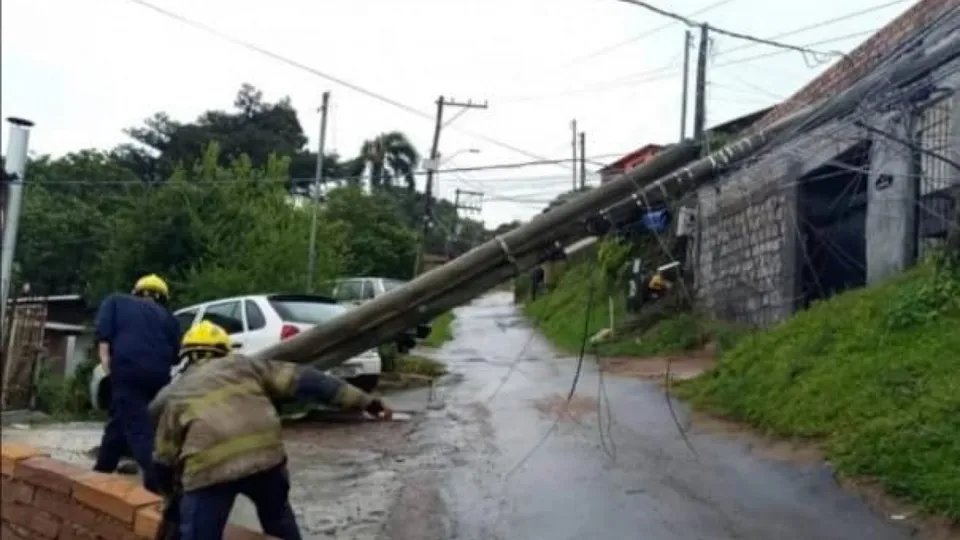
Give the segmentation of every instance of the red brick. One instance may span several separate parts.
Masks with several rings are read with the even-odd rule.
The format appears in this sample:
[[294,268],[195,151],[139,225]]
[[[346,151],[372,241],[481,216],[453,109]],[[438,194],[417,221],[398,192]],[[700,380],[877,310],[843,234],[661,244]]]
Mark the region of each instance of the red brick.
[[64,523],[61,528],[58,540],[97,540],[97,535],[90,531],[82,527]]
[[133,532],[138,536],[146,538],[154,538],[158,527],[162,519],[162,506],[158,505],[152,505],[141,509],[137,511],[134,520]]
[[96,475],[78,479],[73,496],[78,501],[126,523],[132,524],[137,510],[144,507],[158,504],[163,501],[160,497],[147,491],[139,486],[119,477],[106,475]]
[[0,493],[4,502],[17,502],[27,504],[32,503],[34,496],[35,488],[29,485],[6,476],[0,477]]
[[0,507],[3,520],[15,525],[21,526],[31,532],[31,537],[52,538],[56,538],[59,532],[60,526],[60,521],[53,516],[42,511],[38,507],[9,502],[11,503],[4,502]]
[[28,536],[24,532],[22,535],[21,530],[15,529],[5,522],[0,524],[0,537],[4,540],[28,540]]
[[13,475],[16,463],[23,460],[35,457],[48,456],[48,454],[36,448],[18,443],[9,442],[0,444],[0,457],[2,457],[2,474],[8,476]]
[[35,504],[67,523],[79,526],[102,537],[112,539],[130,538],[134,537],[129,525],[89,507],[83,505],[68,496],[46,490],[37,490]]
[[76,479],[92,473],[77,466],[46,457],[35,457],[18,462],[14,470],[14,477],[24,482],[53,491],[67,494],[71,493]]

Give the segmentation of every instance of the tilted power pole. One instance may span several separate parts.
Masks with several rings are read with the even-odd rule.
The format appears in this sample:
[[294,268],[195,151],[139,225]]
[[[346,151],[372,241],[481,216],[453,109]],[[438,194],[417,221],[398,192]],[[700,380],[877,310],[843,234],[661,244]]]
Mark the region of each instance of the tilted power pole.
[[427,174],[425,190],[425,199],[423,219],[419,245],[415,258],[413,270],[413,278],[419,274],[422,264],[428,234],[432,217],[434,174],[439,165],[439,139],[443,124],[443,114],[445,106],[473,109],[488,109],[487,103],[473,103],[471,99],[466,102],[460,102],[440,96],[436,102],[437,106],[435,124],[430,155],[430,162],[427,168]]

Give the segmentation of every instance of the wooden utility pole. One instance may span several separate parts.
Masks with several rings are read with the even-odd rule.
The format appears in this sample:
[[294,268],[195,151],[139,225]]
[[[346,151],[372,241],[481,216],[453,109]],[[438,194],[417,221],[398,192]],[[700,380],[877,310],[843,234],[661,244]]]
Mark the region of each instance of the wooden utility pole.
[[684,42],[683,64],[682,85],[680,131],[680,141],[684,140],[686,135],[688,100],[689,69],[690,53],[692,45],[693,35],[688,29],[685,33]]
[[695,140],[699,141],[704,150],[701,155],[705,155],[707,147],[706,141],[704,140],[706,116],[706,86],[709,27],[706,23],[702,23],[701,27],[697,66],[695,97],[695,103],[693,135]]
[[443,117],[444,107],[448,106],[471,109],[488,109],[487,103],[473,103],[471,99],[466,102],[459,102],[439,96],[436,102],[437,106],[435,124],[426,181],[424,210],[419,247],[415,257],[412,277],[416,277],[419,273],[422,265],[427,236],[431,225],[433,201],[433,184],[435,171],[439,166],[439,139],[443,124]]
[[316,168],[314,181],[311,192],[312,220],[310,236],[308,259],[308,271],[306,283],[306,289],[308,293],[313,293],[313,283],[316,267],[316,253],[317,231],[321,190],[323,182],[323,171],[326,130],[330,92],[326,91],[322,96],[322,104],[320,108],[321,117]]
[[580,186],[581,190],[586,188],[586,170],[585,147],[585,133],[580,131],[579,136],[579,144],[580,154],[579,158],[580,172]]
[[577,188],[577,154],[578,136],[576,119],[571,120],[572,144],[571,142],[572,150],[572,160],[571,164],[572,174],[572,188],[575,192]]

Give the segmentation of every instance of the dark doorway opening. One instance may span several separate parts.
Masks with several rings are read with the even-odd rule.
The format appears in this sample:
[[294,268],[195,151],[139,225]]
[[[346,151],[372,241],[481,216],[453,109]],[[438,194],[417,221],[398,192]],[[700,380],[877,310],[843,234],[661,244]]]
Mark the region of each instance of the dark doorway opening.
[[800,235],[798,259],[801,270],[801,308],[805,309],[814,301],[825,299],[846,290],[864,286],[866,282],[866,240],[865,236],[870,147],[870,142],[866,140],[801,178],[798,193],[798,228]]

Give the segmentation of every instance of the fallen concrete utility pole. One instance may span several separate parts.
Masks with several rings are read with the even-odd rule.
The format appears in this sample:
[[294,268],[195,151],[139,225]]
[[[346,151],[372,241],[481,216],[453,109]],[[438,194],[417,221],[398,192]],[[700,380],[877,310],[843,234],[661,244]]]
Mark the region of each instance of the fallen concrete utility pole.
[[327,324],[312,329],[261,351],[257,356],[299,363],[310,363],[321,369],[329,369],[364,351],[390,340],[399,332],[421,321],[427,320],[473,298],[545,260],[553,252],[594,233],[595,216],[623,205],[651,206],[675,199],[708,182],[720,171],[757,153],[777,138],[796,130],[811,130],[856,111],[879,88],[896,88],[913,82],[936,67],[960,56],[960,38],[954,38],[947,46],[926,52],[920,47],[890,65],[862,79],[845,93],[828,98],[824,103],[809,107],[764,129],[726,145],[718,151],[695,161],[700,146],[690,140],[676,145],[622,178],[600,186],[534,218],[531,222],[492,240],[382,296],[361,305]]

